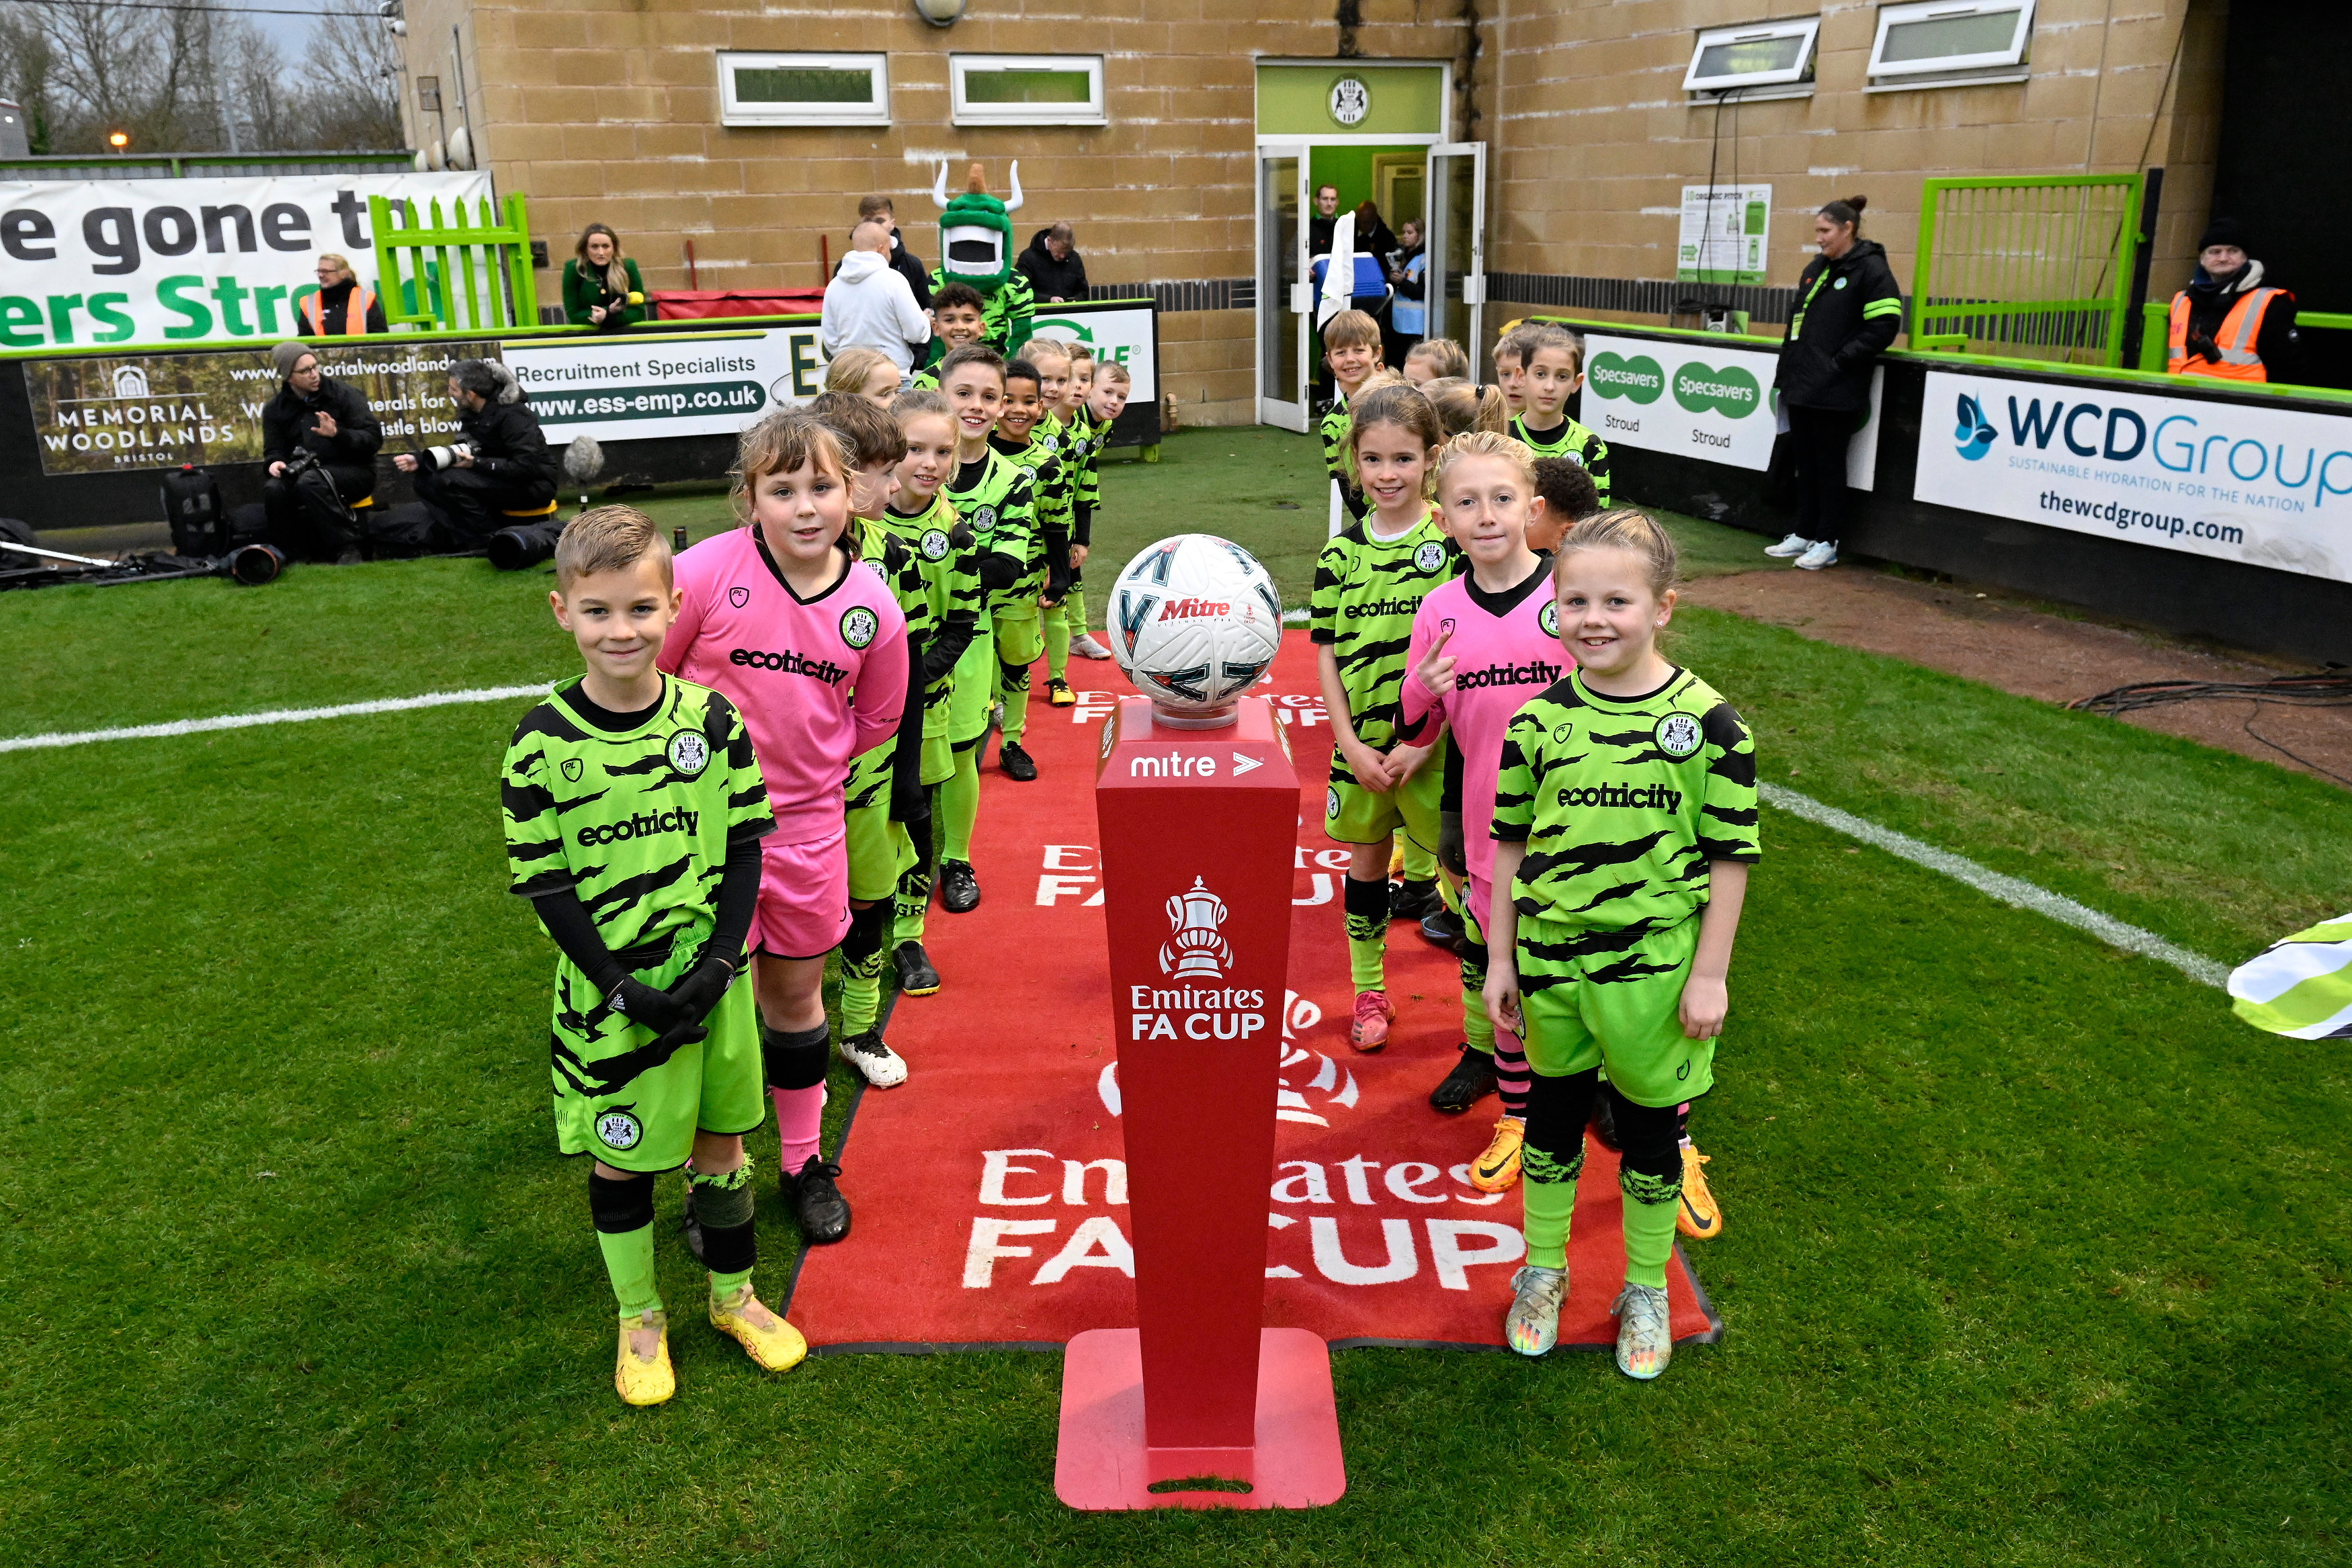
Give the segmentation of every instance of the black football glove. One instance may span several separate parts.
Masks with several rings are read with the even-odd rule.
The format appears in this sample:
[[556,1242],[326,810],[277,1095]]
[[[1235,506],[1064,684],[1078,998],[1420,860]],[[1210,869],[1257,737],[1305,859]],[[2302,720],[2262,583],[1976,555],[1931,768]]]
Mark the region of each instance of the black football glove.
[[646,985],[632,977],[624,979],[607,999],[609,1005],[636,1025],[664,1037],[683,1024],[696,1023],[667,991]]
[[1441,865],[1457,877],[1466,876],[1466,863],[1465,832],[1463,814],[1458,811],[1442,811],[1440,817],[1440,829],[1437,848],[1437,858]]
[[667,998],[688,1022],[699,1025],[719,1003],[737,975],[733,964],[720,956],[705,954],[667,990]]

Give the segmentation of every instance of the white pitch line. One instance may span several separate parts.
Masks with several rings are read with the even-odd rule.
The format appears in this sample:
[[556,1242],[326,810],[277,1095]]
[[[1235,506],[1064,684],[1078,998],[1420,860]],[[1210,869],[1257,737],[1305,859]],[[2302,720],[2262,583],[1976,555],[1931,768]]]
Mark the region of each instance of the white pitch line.
[[444,692],[321,707],[274,710],[80,732],[61,732],[0,737],[0,752],[68,747],[106,741],[170,737],[246,727],[382,714],[446,706],[484,703],[544,695],[551,688],[547,683]]
[[1997,900],[2081,929],[2115,946],[2171,965],[2196,981],[2218,988],[2225,987],[2229,971],[2224,966],[2171,943],[2155,934],[2115,919],[2056,894],[1872,822],[1775,783],[1759,782],[1759,793],[1766,803],[1959,881]]

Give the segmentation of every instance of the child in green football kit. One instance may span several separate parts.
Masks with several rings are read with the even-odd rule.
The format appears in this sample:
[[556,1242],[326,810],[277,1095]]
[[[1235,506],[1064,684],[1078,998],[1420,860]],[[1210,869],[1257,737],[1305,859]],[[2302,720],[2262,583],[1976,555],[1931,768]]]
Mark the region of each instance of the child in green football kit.
[[1381,340],[1379,322],[1366,312],[1350,309],[1337,312],[1322,327],[1326,362],[1337,389],[1331,405],[1320,420],[1319,430],[1328,477],[1339,486],[1344,512],[1340,523],[1362,521],[1369,506],[1345,457],[1351,419],[1349,404],[1380,367]]
[[946,498],[944,486],[956,468],[957,431],[953,412],[942,393],[918,389],[901,394],[891,408],[902,432],[907,451],[897,470],[898,494],[883,513],[883,525],[912,546],[925,580],[938,627],[919,660],[924,692],[919,779],[929,798],[930,811],[908,827],[914,861],[902,871],[897,887],[893,952],[901,994],[919,997],[935,994],[943,984],[924,946],[927,915],[937,865],[942,810],[940,793],[957,769],[950,733],[955,669],[972,639],[984,610],[977,541]]
[[950,914],[969,913],[980,903],[981,891],[969,857],[979,809],[978,753],[988,734],[992,693],[998,679],[995,616],[1028,568],[1036,529],[1034,486],[1029,471],[995,449],[991,442],[1006,398],[1006,364],[1000,353],[977,342],[953,350],[940,364],[940,391],[952,411],[956,427],[955,465],[941,492],[975,539],[977,570],[986,598],[971,643],[954,668],[950,698],[949,735],[954,768],[940,790],[938,881],[942,906]]
[[[898,419],[862,396],[829,392],[814,400],[810,409],[834,431],[850,458],[850,531],[861,559],[887,583],[906,620],[908,646],[908,694],[896,738],[856,757],[843,789],[852,925],[841,943],[841,1052],[876,1089],[904,1083],[908,1070],[877,1029],[882,974],[890,946],[899,881],[919,860],[911,834],[920,830],[928,841],[929,804],[919,777],[925,716],[925,668],[945,633],[916,546],[884,523],[898,488],[898,470],[908,446]],[[969,623],[947,661],[950,668],[969,638]]]
[[1326,802],[1326,832],[1335,841],[1351,846],[1344,895],[1345,925],[1356,998],[1349,1030],[1350,1045],[1367,1053],[1383,1048],[1396,1012],[1385,991],[1385,942],[1392,908],[1388,873],[1392,838],[1402,832],[1410,875],[1417,862],[1433,898],[1444,765],[1442,735],[1431,734],[1416,746],[1400,743],[1397,729],[1412,626],[1423,596],[1458,574],[1463,557],[1438,518],[1430,498],[1443,429],[1428,399],[1400,379],[1361,396],[1349,434],[1347,462],[1372,504],[1370,514],[1326,543],[1318,556],[1310,597],[1310,638],[1317,645],[1320,685],[1335,741]]
[[996,688],[1002,709],[998,768],[1019,783],[1036,780],[1037,766],[1021,744],[1026,731],[1032,666],[1044,652],[1043,613],[1058,606],[1068,587],[1071,486],[1059,440],[1047,425],[1047,364],[1066,378],[1067,356],[1055,355],[1041,362],[1014,358],[1004,368],[1004,399],[992,448],[1029,474],[1034,502],[1034,534],[1025,570],[1011,589],[992,595],[991,608],[998,664]]
[[979,292],[964,283],[950,283],[934,292],[930,309],[934,336],[929,348],[927,366],[913,376],[909,390],[940,390],[940,366],[945,356],[957,349],[983,342],[985,303]]
[[660,1404],[675,1392],[664,1307],[656,1284],[653,1236],[655,1176],[688,1163],[710,1279],[709,1319],[768,1370],[787,1370],[807,1354],[802,1335],[753,1295],[753,1188],[741,1135],[761,1124],[768,1109],[757,1019],[748,987],[737,987],[761,880],[761,841],[775,825],[743,718],[723,695],[658,671],[654,661],[681,605],[662,532],[634,508],[610,505],[585,511],[567,527],[556,551],[552,612],[579,645],[586,673],[528,712],[515,730],[502,768],[503,819],[513,892],[529,899],[559,949],[551,1040],[555,1127],[564,1155],[594,1154],[589,1204],[621,1315],[614,1387],[629,1405]]
[[1583,342],[1575,334],[1557,326],[1540,325],[1522,329],[1518,335],[1525,359],[1525,408],[1512,422],[1510,433],[1539,458],[1558,458],[1577,463],[1591,475],[1601,507],[1608,507],[1611,496],[1611,461],[1607,444],[1593,432],[1566,415],[1563,405],[1582,385]]
[[1755,758],[1749,733],[1733,707],[1696,675],[1665,661],[1655,645],[1675,606],[1676,549],[1664,528],[1643,514],[1620,510],[1583,521],[1562,537],[1551,569],[1560,643],[1577,663],[1568,675],[1518,710],[1507,729],[1491,831],[1496,842],[1486,1003],[1497,1029],[1522,1035],[1531,1074],[1522,1163],[1527,1265],[1517,1271],[1504,1331],[1511,1349],[1535,1356],[1551,1348],[1569,1283],[1565,1257],[1589,1114],[1603,1068],[1615,1093],[1626,1282],[1611,1310],[1621,1317],[1615,1361],[1629,1377],[1654,1379],[1667,1367],[1672,1346],[1664,1270],[1674,1242],[1683,1176],[1675,1108],[1706,1093],[1727,1006],[1727,976],[1751,863],[1759,857]]

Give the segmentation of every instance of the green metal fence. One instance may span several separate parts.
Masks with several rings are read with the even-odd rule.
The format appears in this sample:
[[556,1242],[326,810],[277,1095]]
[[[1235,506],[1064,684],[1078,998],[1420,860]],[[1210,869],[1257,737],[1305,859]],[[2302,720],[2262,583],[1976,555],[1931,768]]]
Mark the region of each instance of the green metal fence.
[[[2137,369],[2159,373],[2166,370],[2168,347],[2170,301],[2148,300],[2144,305],[2144,325]],[[2298,330],[2352,330],[2352,314],[2298,311],[2296,325]]]
[[463,199],[455,200],[446,224],[438,199],[431,200],[421,220],[414,200],[370,196],[369,210],[379,269],[379,287],[387,324],[452,332],[471,332],[537,326],[537,311],[525,197],[516,193],[507,197],[503,224],[491,199],[481,198],[471,220]]
[[1925,181],[1913,293],[1911,343],[1915,349],[1948,348],[2011,357],[2119,368],[2139,225],[2141,177],[2131,174],[1934,179]]

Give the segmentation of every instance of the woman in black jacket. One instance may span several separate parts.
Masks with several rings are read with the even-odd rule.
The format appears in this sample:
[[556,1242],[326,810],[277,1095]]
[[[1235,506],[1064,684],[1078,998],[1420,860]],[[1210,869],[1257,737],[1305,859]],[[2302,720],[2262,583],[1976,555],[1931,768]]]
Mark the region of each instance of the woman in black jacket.
[[1799,279],[1797,307],[1780,353],[1775,385],[1791,447],[1798,501],[1794,529],[1765,552],[1811,570],[1835,564],[1846,517],[1846,455],[1853,434],[1868,421],[1872,372],[1877,356],[1892,343],[1902,325],[1901,292],[1878,243],[1858,237],[1859,222],[1867,198],[1856,195],[1822,207],[1814,225],[1820,253]]
[[[271,541],[294,559],[336,561],[357,548],[349,509],[372,497],[375,477],[374,460],[383,440],[379,421],[357,387],[323,374],[316,353],[300,342],[286,341],[271,350],[282,388],[260,411],[266,473],[263,496]],[[313,463],[296,465],[304,453]]]

